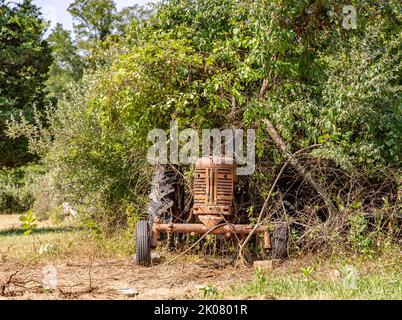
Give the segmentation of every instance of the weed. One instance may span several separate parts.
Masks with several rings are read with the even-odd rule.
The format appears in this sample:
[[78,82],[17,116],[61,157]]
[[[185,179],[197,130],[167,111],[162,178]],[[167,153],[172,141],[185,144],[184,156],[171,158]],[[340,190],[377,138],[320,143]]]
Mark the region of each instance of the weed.
[[303,267],[301,267],[300,270],[304,277],[308,279],[310,279],[312,275],[312,274],[314,271],[314,267],[309,266],[305,268]]
[[24,235],[28,235],[32,233],[32,231],[34,231],[37,226],[37,224],[35,224],[36,219],[34,215],[30,209],[25,215],[21,215],[19,218],[19,219],[22,223],[21,227],[24,231],[25,229]]
[[[394,299],[399,300],[402,296],[402,281],[400,276],[402,271],[400,261],[400,249],[396,248],[381,256],[374,257],[375,261],[371,260],[362,260],[358,257],[346,257],[349,262],[321,261],[320,268],[308,267],[302,267],[292,271],[288,266],[283,270],[277,270],[267,274],[260,269],[256,269],[253,280],[244,284],[233,286],[222,293],[223,297],[246,298],[295,299],[370,299],[374,300],[385,299]],[[341,264],[339,277],[334,278],[329,270],[334,270],[332,263]]]
[[371,258],[375,252],[374,248],[375,244],[374,235],[373,233],[368,231],[368,226],[367,219],[363,215],[359,214],[357,215],[350,216],[349,221],[349,234],[348,239],[351,243],[353,248],[358,252],[370,258]]
[[219,296],[219,292],[216,286],[210,284],[206,286],[199,289],[202,293],[202,298],[205,299],[209,299],[216,298]]

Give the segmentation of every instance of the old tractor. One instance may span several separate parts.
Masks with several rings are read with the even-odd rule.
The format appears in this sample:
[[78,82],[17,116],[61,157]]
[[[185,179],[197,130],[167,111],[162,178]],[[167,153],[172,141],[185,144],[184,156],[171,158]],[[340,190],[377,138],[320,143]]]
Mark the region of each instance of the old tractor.
[[[166,234],[168,241],[175,234],[189,233],[193,235],[204,235],[208,233],[220,235],[230,238],[235,235],[247,235],[253,230],[254,226],[250,224],[236,224],[232,223],[236,214],[233,204],[235,184],[238,180],[236,173],[236,164],[228,158],[222,157],[202,157],[196,161],[195,166],[193,188],[193,204],[190,217],[196,217],[200,223],[188,223],[191,219],[180,219],[180,212],[184,209],[177,205],[182,201],[178,201],[183,195],[183,190],[177,187],[179,183],[171,183],[178,176],[174,168],[167,166],[159,166],[155,172],[149,207],[149,220],[138,221],[136,228],[136,264],[141,265],[149,265],[151,261],[151,250],[156,248],[161,234]],[[278,247],[283,252],[286,239],[276,236],[272,243],[268,226],[259,226],[253,233],[262,235],[264,250],[270,250],[274,246]]]

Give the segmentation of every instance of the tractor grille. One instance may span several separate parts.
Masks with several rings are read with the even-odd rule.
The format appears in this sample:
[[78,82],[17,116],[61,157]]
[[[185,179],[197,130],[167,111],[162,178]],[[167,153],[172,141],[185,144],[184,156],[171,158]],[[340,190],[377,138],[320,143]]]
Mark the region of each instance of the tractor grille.
[[198,165],[195,169],[194,192],[194,203],[195,213],[200,210],[207,209],[207,212],[202,212],[205,213],[220,212],[228,214],[231,211],[233,194],[233,187],[234,183],[233,178],[234,166],[230,164],[209,164],[205,165]]

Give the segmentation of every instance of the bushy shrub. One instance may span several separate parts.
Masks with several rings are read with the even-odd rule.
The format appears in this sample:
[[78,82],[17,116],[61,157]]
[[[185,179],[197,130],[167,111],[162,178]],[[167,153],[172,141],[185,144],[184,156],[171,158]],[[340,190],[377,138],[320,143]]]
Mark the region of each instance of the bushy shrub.
[[147,190],[148,178],[148,169],[144,149],[134,143],[131,126],[106,126],[102,121],[102,113],[98,106],[90,101],[97,93],[95,92],[97,76],[85,76],[85,85],[71,87],[69,93],[60,100],[57,108],[48,111],[46,116],[48,125],[43,128],[38,122],[36,126],[30,125],[21,114],[20,121],[10,126],[9,135],[15,135],[24,134],[28,136],[30,150],[42,156],[42,160],[46,167],[47,174],[38,182],[41,186],[35,206],[36,211],[44,213],[66,201],[74,206],[92,207],[95,211],[95,217],[107,220],[112,225],[125,219],[125,207],[120,206],[132,203],[142,204],[142,197]]
[[[392,0],[380,4],[364,2],[359,6],[359,29],[347,30],[342,27],[342,1],[301,1],[267,1],[211,0],[205,1],[171,0],[157,5],[156,13],[146,21],[133,23],[118,43],[111,45],[102,58],[102,64],[94,73],[87,72],[80,86],[73,86],[48,115],[48,127],[33,126],[23,119],[9,125],[9,134],[13,136],[24,135],[29,137],[31,151],[41,154],[52,178],[52,186],[59,198],[76,205],[94,206],[97,216],[103,216],[112,226],[125,219],[127,206],[134,204],[140,215],[145,206],[149,183],[150,169],[146,162],[147,134],[151,128],[169,128],[169,120],[176,119],[180,128],[192,127],[196,129],[230,127],[253,128],[257,129],[257,171],[250,180],[259,182],[249,187],[250,202],[241,205],[261,207],[270,184],[285,161],[265,129],[264,119],[270,119],[292,154],[314,146],[299,155],[301,165],[316,179],[336,203],[341,214],[350,215],[353,202],[362,202],[361,211],[382,208],[384,194],[388,195],[394,211],[397,207],[396,192],[401,152],[400,65],[400,23],[399,2]],[[322,223],[327,217],[322,199],[290,169],[289,186],[299,179],[299,184],[290,198],[296,199],[293,210],[283,210],[288,188],[278,192],[269,210],[271,219],[289,220],[308,230],[300,239],[327,240],[331,238]],[[333,229],[334,233],[347,227],[348,218],[337,217],[341,225]],[[293,212],[291,219],[284,218],[284,213]]]
[[23,213],[31,208],[35,200],[35,184],[44,172],[44,168],[39,165],[30,165],[26,166],[13,169],[0,169],[0,213],[10,214]]

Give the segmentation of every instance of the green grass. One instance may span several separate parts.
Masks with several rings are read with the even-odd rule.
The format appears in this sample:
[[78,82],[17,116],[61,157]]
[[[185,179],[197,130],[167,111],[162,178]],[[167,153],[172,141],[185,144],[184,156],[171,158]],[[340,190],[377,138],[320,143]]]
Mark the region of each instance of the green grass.
[[[50,260],[67,258],[77,260],[89,257],[106,257],[119,258],[132,256],[134,252],[134,235],[132,231],[128,230],[124,230],[107,237],[102,234],[96,234],[87,227],[77,223],[73,224],[69,223],[53,224],[49,221],[43,222],[38,222],[39,226],[33,229],[30,235],[25,235],[26,230],[21,227],[22,223],[17,215],[0,216],[0,262],[16,262],[24,264],[36,263]],[[41,247],[47,245],[51,246],[52,250],[41,253]]]
[[[343,254],[335,255],[330,258],[317,255],[307,256],[301,256],[296,259],[290,259],[274,270],[266,271],[259,269],[255,270],[252,279],[248,282],[229,287],[221,287],[212,283],[200,289],[199,299],[220,299],[227,298],[248,299],[395,299],[402,299],[402,259],[401,248],[397,246],[383,247],[382,252],[372,256]],[[29,265],[46,261],[59,260],[86,260],[91,257],[106,258],[125,258],[134,256],[135,244],[133,231],[125,230],[111,236],[98,239],[89,231],[78,226],[51,225],[38,227],[29,235],[23,235],[24,230],[16,226],[10,227],[8,223],[6,228],[0,229],[0,262],[16,262]],[[180,258],[180,264],[190,264],[201,261],[206,262],[207,257],[187,254]],[[354,287],[348,280],[347,266],[352,266],[356,273]],[[51,244],[53,249],[43,255],[39,253],[40,246],[45,244]],[[174,258],[174,254],[165,252],[166,261]]]
[[[67,233],[73,232],[77,231],[82,230],[82,227],[60,226],[53,226],[49,227],[39,227],[33,230],[31,234],[42,235],[46,234]],[[14,227],[10,228],[0,230],[0,237],[22,236],[26,230],[20,228]]]
[[[24,235],[25,230],[18,228],[11,228],[0,230],[0,262],[11,262],[20,263],[24,265],[49,261],[68,259],[76,260],[92,258],[125,258],[133,256],[135,248],[132,234],[122,233],[116,234],[101,241],[96,238],[89,232],[81,227],[65,226],[48,226],[35,229],[30,235]],[[48,252],[44,253],[40,253],[40,248],[48,244],[53,248]]]
[[402,268],[400,247],[373,259],[363,259],[359,257],[353,257],[340,259],[334,264],[328,261],[321,262],[320,271],[305,272],[307,268],[302,267],[297,270],[289,270],[288,275],[281,272],[269,272],[256,268],[253,280],[244,284],[231,287],[223,292],[223,297],[273,299],[357,299],[378,300],[387,299],[398,300],[402,299]]
[[321,280],[317,281],[306,279],[278,278],[273,278],[267,277],[265,281],[257,280],[238,288],[233,288],[231,294],[236,297],[256,297],[268,299],[326,299],[368,299],[372,300],[387,299],[402,299],[402,282],[400,279],[401,275],[389,275],[385,276],[377,275],[371,275],[358,278],[355,288],[348,288],[344,286],[342,281]]

